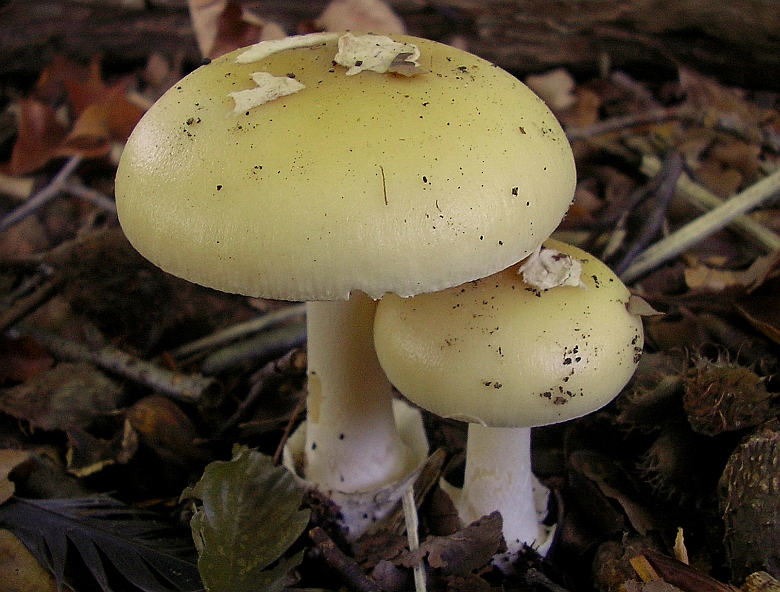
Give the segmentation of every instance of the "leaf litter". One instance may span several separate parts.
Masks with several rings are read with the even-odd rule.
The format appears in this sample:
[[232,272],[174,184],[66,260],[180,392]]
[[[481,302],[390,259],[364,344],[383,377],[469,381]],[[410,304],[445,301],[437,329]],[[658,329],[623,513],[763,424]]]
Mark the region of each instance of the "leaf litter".
[[[1,520],[54,576],[54,585],[80,589],[77,576],[89,577],[101,590],[115,589],[115,578],[143,590],[267,590],[295,588],[410,590],[413,566],[423,560],[430,590],[550,589],[723,591],[728,583],[746,587],[763,572],[777,590],[778,499],[770,466],[776,456],[777,429],[780,219],[777,199],[768,194],[750,211],[629,280],[632,293],[663,314],[646,318],[646,352],[636,376],[614,403],[592,416],[535,431],[535,472],[554,493],[550,521],[558,523],[554,546],[544,560],[529,553],[512,576],[498,574],[489,561],[500,545],[493,515],[465,528],[457,527],[434,475],[420,508],[422,546],[411,554],[394,524],[378,529],[352,546],[346,544],[316,497],[304,497],[271,459],[303,414],[305,353],[296,345],[294,366],[270,346],[250,343],[252,334],[225,332],[257,316],[284,311],[285,304],[216,293],[167,276],[140,258],[122,238],[110,200],[117,150],[147,106],[180,76],[181,58],[152,55],[146,67],[130,75],[106,76],[100,58],[81,65],[64,56],[55,57],[28,92],[10,97],[16,117],[15,133],[0,168],[0,327],[0,394],[3,470]],[[780,99],[776,94],[724,87],[715,79],[681,66],[673,78],[643,81],[617,70],[589,80],[576,80],[562,69],[529,81],[545,91],[572,142],[580,174],[574,204],[557,234],[626,271],[654,244],[776,172],[780,163]],[[269,25],[231,1],[207,26],[214,56],[242,45]],[[426,416],[429,437],[453,465],[466,444],[464,426]],[[182,397],[181,381],[207,382],[205,396]],[[183,356],[170,355],[191,343],[231,333]],[[204,362],[218,353],[222,362],[205,378]],[[170,536],[170,527],[187,527],[192,536]],[[285,316],[259,333],[294,322]],[[228,347],[243,345],[241,357]]]

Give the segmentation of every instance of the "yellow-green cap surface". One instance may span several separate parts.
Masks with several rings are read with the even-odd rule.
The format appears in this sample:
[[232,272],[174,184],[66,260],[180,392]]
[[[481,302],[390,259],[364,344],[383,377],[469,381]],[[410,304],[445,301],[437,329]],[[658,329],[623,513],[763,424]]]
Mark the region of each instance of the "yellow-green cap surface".
[[[571,149],[557,121],[540,99],[508,73],[471,54],[427,40],[393,36],[420,49],[419,72],[411,75],[365,71],[352,75],[335,62],[337,35],[320,35],[271,50],[265,58],[246,60],[246,50],[235,51],[197,69],[169,90],[146,114],[128,141],[117,172],[116,194],[119,219],[129,240],[143,255],[170,273],[223,291],[290,300],[331,300],[347,298],[351,290],[361,290],[376,298],[390,291],[404,296],[441,289],[493,273],[523,258],[552,232],[570,206],[576,177]],[[235,93],[258,87],[257,73],[299,82],[291,93],[236,113]]]

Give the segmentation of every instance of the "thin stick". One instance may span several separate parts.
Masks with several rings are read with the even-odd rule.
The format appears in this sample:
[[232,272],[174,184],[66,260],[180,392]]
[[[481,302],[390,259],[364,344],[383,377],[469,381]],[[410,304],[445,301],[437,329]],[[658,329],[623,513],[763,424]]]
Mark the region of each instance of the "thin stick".
[[[410,552],[416,551],[419,547],[419,536],[418,532],[419,526],[413,484],[409,484],[404,491],[402,501],[406,525],[408,543]],[[426,576],[422,559],[413,567],[413,573],[416,592],[426,592],[427,588],[426,580]]]
[[531,568],[526,572],[525,577],[526,583],[533,585],[539,585],[545,588],[551,592],[568,592],[567,589],[555,583],[548,577],[537,569],[535,568]]
[[305,315],[305,303],[290,306],[271,313],[266,314],[255,319],[234,326],[214,334],[192,342],[170,352],[173,357],[179,359],[203,350],[226,344],[241,338],[261,331],[272,325],[280,323],[292,317]]
[[190,403],[197,403],[205,392],[215,384],[213,380],[199,375],[175,373],[122,351],[112,346],[105,346],[92,350],[82,344],[42,330],[25,327],[21,331],[32,336],[47,350],[57,358],[88,361],[105,370],[110,371],[175,399]]
[[82,161],[82,156],[78,155],[74,155],[68,159],[63,167],[47,185],[31,197],[0,220],[0,231],[6,230],[32,214],[49,202],[61,191],[66,180],[72,174]]
[[571,127],[566,130],[566,135],[570,142],[588,139],[593,137],[618,131],[627,128],[654,123],[659,123],[679,116],[681,109],[678,107],[662,108],[653,109],[635,114],[613,117],[588,126],[576,127]]
[[228,430],[237,425],[246,414],[249,409],[256,403],[263,391],[264,387],[271,378],[282,375],[305,372],[306,366],[306,353],[302,350],[297,348],[290,351],[282,357],[268,363],[252,377],[253,384],[247,396],[239,405],[234,413],[219,429],[218,436],[222,435]]
[[[722,205],[724,201],[706,188],[692,180],[684,171],[677,182],[676,190],[681,198],[703,211],[709,211]],[[746,215],[739,215],[732,222],[730,227],[761,245],[768,253],[780,249],[780,235]],[[640,171],[644,174],[651,177],[656,176],[663,166],[660,159],[652,155],[643,155],[640,167]]]
[[383,592],[377,583],[363,573],[357,563],[338,548],[334,542],[321,527],[316,527],[308,533],[328,565],[336,570],[341,576],[345,585],[350,589],[359,592]]
[[85,186],[79,182],[71,181],[67,181],[62,185],[62,190],[74,196],[91,202],[92,204],[109,213],[116,214],[116,203],[108,196],[98,191]]
[[726,201],[721,205],[689,223],[647,249],[634,262],[621,276],[622,281],[630,283],[726,226],[738,217],[769,199],[780,191],[780,171],[777,171]]
[[683,160],[681,154],[672,151],[665,161],[660,172],[652,181],[658,181],[658,185],[654,193],[655,199],[652,211],[642,226],[638,236],[621,259],[613,268],[618,275],[627,269],[636,258],[647,246],[660,231],[666,218],[666,212],[673,196],[675,187],[683,169]]
[[0,314],[0,333],[4,332],[11,327],[27,316],[46,302],[55,294],[56,290],[61,284],[63,279],[61,275],[57,274],[38,285],[34,291],[27,295],[17,300],[8,308]]
[[302,345],[306,340],[306,321],[295,321],[269,331],[261,333],[247,340],[227,346],[215,352],[204,359],[201,365],[201,372],[206,375],[213,375],[225,369],[248,360],[278,356],[294,348]]

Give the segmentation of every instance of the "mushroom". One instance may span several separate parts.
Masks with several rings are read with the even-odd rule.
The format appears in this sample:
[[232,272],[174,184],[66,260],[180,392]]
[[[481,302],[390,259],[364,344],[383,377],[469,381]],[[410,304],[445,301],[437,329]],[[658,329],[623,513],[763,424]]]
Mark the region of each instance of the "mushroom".
[[375,300],[390,292],[404,297],[439,290],[494,273],[529,254],[552,232],[570,205],[575,185],[574,159],[562,129],[542,101],[510,74],[471,54],[431,41],[412,37],[320,33],[261,43],[223,56],[199,68],[175,85],[148,111],[128,141],[116,174],[117,215],[129,240],[140,253],[169,273],[227,292],[308,303],[309,393],[303,471],[306,479],[324,491],[366,492],[401,478],[419,459],[419,453],[408,449],[394,422],[392,387],[381,370],[372,347]]
[[510,555],[527,544],[544,553],[551,540],[540,519],[546,512],[546,491],[531,473],[530,428],[566,421],[596,411],[614,398],[631,378],[643,347],[642,319],[628,310],[629,291],[605,264],[578,248],[550,239],[538,255],[489,277],[438,292],[407,298],[389,295],[381,299],[375,316],[374,339],[379,360],[391,382],[411,401],[440,416],[469,422],[464,486],[454,500],[464,524],[498,509],[504,519],[504,534]]

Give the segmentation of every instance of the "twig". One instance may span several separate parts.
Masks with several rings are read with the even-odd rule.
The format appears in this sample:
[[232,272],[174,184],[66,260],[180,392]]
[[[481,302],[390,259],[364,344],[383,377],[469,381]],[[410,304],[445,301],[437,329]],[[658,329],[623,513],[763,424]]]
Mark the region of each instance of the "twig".
[[726,201],[722,205],[699,217],[653,245],[635,259],[634,263],[621,275],[621,280],[627,283],[635,280],[726,226],[736,218],[771,198],[780,191],[780,171],[777,171]]
[[254,406],[270,379],[283,375],[302,372],[306,370],[306,354],[303,350],[295,348],[280,358],[270,362],[252,376],[253,385],[247,396],[241,403],[233,414],[221,427],[218,432],[218,436],[222,435],[228,430],[237,425],[246,414],[248,410]]
[[[402,501],[406,525],[407,536],[409,547],[409,551],[413,553],[419,548],[419,525],[414,493],[413,484],[409,484],[404,491]],[[426,577],[423,560],[421,558],[413,567],[413,573],[416,592],[426,592],[427,588],[426,581]]]
[[568,590],[552,581],[551,579],[537,569],[531,568],[526,572],[525,577],[526,583],[533,586],[534,584],[542,586],[551,592],[568,592]]
[[58,274],[47,279],[36,287],[34,291],[27,295],[18,299],[8,308],[0,314],[0,332],[1,334],[24,318],[51,298],[64,279]]
[[92,350],[81,344],[42,330],[25,327],[21,331],[34,337],[43,347],[56,357],[64,359],[88,361],[101,368],[148,387],[175,399],[190,403],[197,403],[208,389],[216,385],[213,380],[199,375],[175,373],[129,354],[113,346],[105,346]]
[[327,563],[341,575],[344,583],[348,588],[357,592],[383,592],[377,583],[363,573],[357,563],[337,547],[333,541],[322,528],[316,527],[309,531],[309,535]]
[[284,449],[289,438],[298,419],[303,412],[306,405],[306,397],[301,397],[293,411],[283,433],[276,450],[272,462],[273,466],[279,466],[284,453]]
[[98,191],[85,186],[79,182],[73,181],[67,181],[62,185],[62,190],[74,196],[91,202],[92,204],[109,213],[116,214],[116,204],[110,197]]
[[261,331],[271,326],[282,322],[296,316],[303,316],[305,312],[305,304],[296,304],[262,316],[247,322],[239,324],[209,336],[190,343],[170,352],[173,357],[179,359],[206,349],[222,345]]
[[82,161],[82,156],[78,155],[74,155],[68,159],[63,167],[47,185],[28,199],[21,205],[13,210],[0,220],[0,231],[6,230],[34,213],[54,198],[61,191],[66,180],[72,174]]
[[680,116],[681,107],[672,107],[670,108],[661,108],[651,109],[643,112],[622,116],[618,116],[603,120],[591,125],[578,127],[571,127],[566,130],[566,135],[570,142],[587,139],[621,130],[622,129],[655,123],[660,123]]
[[207,375],[211,375],[242,362],[253,359],[266,358],[270,356],[279,355],[293,348],[301,346],[306,341],[306,325],[304,321],[289,323],[271,331],[261,333],[253,338],[236,344],[230,345],[208,356],[201,365],[201,371]]
[[674,194],[675,187],[683,168],[683,158],[678,152],[672,152],[666,159],[659,174],[652,180],[658,184],[654,193],[656,198],[651,212],[647,220],[642,224],[640,233],[618,263],[614,265],[613,269],[618,275],[627,269],[637,256],[647,247],[663,226],[669,204]]
[[[731,227],[760,245],[768,252],[772,252],[780,248],[780,235],[746,215],[741,215],[732,220]],[[709,211],[724,204],[724,200],[718,197],[704,187],[693,181],[684,171],[677,182],[676,189],[679,195],[689,203],[704,211]],[[639,171],[648,176],[653,177],[662,169],[662,161],[653,155],[643,155]]]

